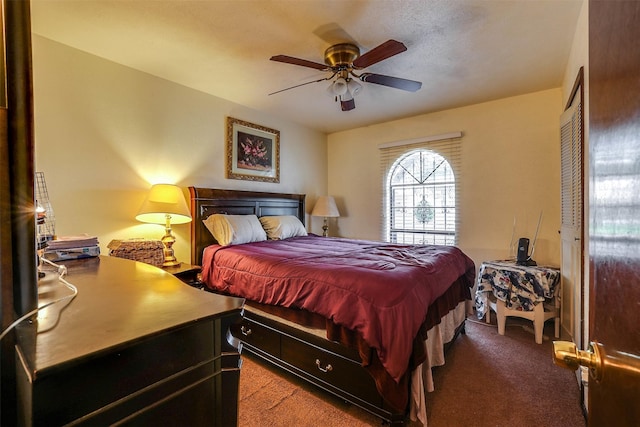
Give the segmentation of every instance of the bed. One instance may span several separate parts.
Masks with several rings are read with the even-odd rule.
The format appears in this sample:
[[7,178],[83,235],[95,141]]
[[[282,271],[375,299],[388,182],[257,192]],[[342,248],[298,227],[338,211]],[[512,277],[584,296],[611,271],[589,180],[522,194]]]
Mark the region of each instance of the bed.
[[[444,364],[444,351],[464,329],[467,306],[471,299],[470,290],[475,281],[475,265],[458,248],[396,245],[311,235],[298,235],[280,240],[267,240],[227,246],[219,245],[210,230],[213,219],[240,218],[249,220],[296,217],[303,225],[305,220],[305,196],[298,194],[267,193],[190,187],[192,222],[192,264],[202,265],[204,288],[210,291],[246,297],[241,323],[232,327],[231,334],[242,343],[243,350],[292,373],[376,415],[390,424],[404,424],[408,417],[426,424],[426,392],[434,390],[430,367]],[[425,278],[415,275],[430,272]]]

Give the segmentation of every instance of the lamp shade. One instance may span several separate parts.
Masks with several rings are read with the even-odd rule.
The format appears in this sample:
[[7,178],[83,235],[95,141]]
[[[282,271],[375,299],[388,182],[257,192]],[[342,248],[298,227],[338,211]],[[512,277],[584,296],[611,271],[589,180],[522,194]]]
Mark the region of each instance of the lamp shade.
[[350,78],[347,84],[348,92],[354,97],[355,97],[360,93],[362,89],[362,85],[355,80]]
[[332,196],[321,196],[316,202],[312,211],[311,215],[321,217],[339,217],[340,215],[334,199]]
[[332,84],[332,90],[335,95],[344,95],[347,91],[347,82],[344,78],[340,77]]
[[177,186],[169,184],[157,184],[152,186],[136,217],[138,221],[149,223],[164,224],[167,222],[167,215],[169,215],[171,224],[182,224],[190,222],[192,219],[182,190]]

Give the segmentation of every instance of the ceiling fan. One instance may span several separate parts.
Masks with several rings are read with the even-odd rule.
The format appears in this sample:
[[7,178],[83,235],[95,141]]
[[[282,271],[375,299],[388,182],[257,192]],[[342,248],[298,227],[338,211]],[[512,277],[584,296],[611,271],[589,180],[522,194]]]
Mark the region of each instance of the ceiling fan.
[[362,87],[358,81],[376,84],[412,92],[419,90],[423,86],[421,82],[395,77],[366,72],[359,74],[355,72],[361,70],[407,50],[404,44],[395,40],[389,40],[361,55],[359,47],[352,43],[342,43],[333,45],[326,49],[324,56],[324,64],[284,55],[271,56],[270,60],[311,68],[332,73],[331,76],[291,87],[271,93],[271,95],[308,84],[315,83],[326,80],[334,80],[327,90],[334,96],[336,101],[340,101],[342,112],[355,109],[354,97],[361,91]]

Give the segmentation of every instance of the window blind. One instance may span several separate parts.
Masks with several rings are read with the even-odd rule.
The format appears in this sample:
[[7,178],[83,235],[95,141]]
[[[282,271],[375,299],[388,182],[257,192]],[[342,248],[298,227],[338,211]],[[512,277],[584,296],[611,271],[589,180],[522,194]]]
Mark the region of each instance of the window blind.
[[380,210],[381,216],[381,238],[384,242],[389,240],[390,222],[390,173],[398,161],[406,155],[416,150],[425,149],[436,152],[447,160],[454,172],[456,183],[455,189],[456,211],[455,221],[456,227],[456,243],[460,220],[460,194],[461,182],[460,175],[462,163],[462,152],[461,148],[462,132],[452,132],[450,133],[408,140],[384,143],[379,145],[380,165],[380,175],[382,179],[382,194]]

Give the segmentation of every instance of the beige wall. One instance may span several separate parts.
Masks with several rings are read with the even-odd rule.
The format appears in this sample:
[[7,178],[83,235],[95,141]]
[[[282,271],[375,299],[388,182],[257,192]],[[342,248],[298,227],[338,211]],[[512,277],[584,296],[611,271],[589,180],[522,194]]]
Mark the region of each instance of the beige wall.
[[[155,238],[162,234],[161,227],[136,222],[134,217],[151,183],[172,181],[185,188],[190,185],[307,194],[307,212],[320,194],[335,195],[343,217],[331,221],[333,235],[371,239],[380,239],[380,182],[378,144],[457,131],[463,131],[463,158],[460,245],[479,264],[482,260],[507,257],[514,216],[517,220],[516,236],[533,237],[540,212],[544,213],[534,258],[540,263],[559,264],[559,120],[566,88],[549,90],[332,134],[327,136],[286,121],[110,62],[34,35],[34,77],[36,133],[36,169],[45,173],[55,213],[58,234],[90,233],[98,235],[105,253],[107,243],[114,238],[143,237]],[[225,179],[224,120],[227,115],[281,130],[281,184],[270,184]],[[189,260],[189,226],[175,226],[177,257],[182,260]],[[308,218],[308,230],[321,233],[321,221]]]
[[560,241],[558,233],[560,220],[559,131],[559,119],[562,109],[562,92],[560,88],[400,120],[332,134],[328,138],[329,160],[329,193],[335,196],[342,215],[334,224],[334,234],[348,237],[372,239],[380,239],[381,174],[379,165],[378,144],[430,136],[457,131],[463,131],[463,163],[461,175],[458,179],[461,186],[459,246],[473,258],[477,265],[484,260],[507,257],[515,217],[517,221],[516,236],[533,238],[540,213],[544,211],[534,257],[538,263],[559,265]]
[[[44,172],[56,220],[56,230],[59,235],[86,233],[98,236],[103,254],[107,253],[106,245],[113,239],[138,237],[161,238],[163,226],[139,223],[134,218],[151,184],[163,182],[178,184],[186,190],[187,185],[307,194],[308,213],[317,197],[326,193],[327,173],[326,135],[233,103],[116,64],[34,35],[33,50],[36,158],[36,170]],[[279,130],[281,134],[281,184],[275,184],[225,179],[225,119],[227,115]],[[176,256],[181,262],[190,260],[189,225],[179,225],[174,227]],[[314,218],[311,231],[321,232],[321,222]]]
[[[588,0],[584,0],[578,19],[571,49],[565,70],[562,89],[563,95],[563,101],[566,102],[574,85],[575,80],[580,67],[584,67],[585,76],[585,82],[588,82]],[[588,94],[588,87],[585,87],[585,99]],[[585,107],[588,107],[588,103],[586,103]]]

